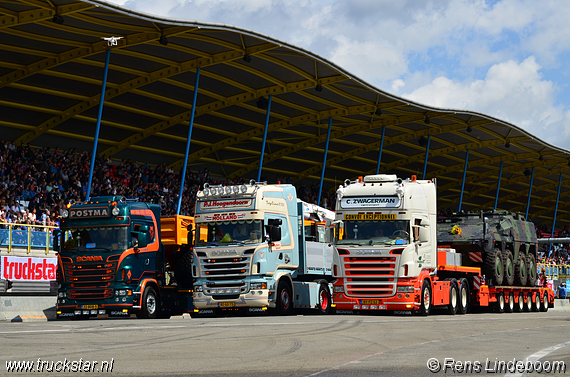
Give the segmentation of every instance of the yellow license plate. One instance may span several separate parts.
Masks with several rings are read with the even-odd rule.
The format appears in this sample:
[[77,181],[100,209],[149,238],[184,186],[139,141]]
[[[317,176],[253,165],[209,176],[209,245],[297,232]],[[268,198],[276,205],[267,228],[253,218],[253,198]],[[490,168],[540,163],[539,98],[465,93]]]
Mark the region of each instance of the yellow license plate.
[[98,305],[96,304],[94,305],[82,305],[82,309],[98,309]]
[[222,303],[218,303],[219,307],[234,307],[235,305],[235,303],[233,302],[220,302]]
[[344,216],[344,220],[372,220],[376,221],[387,220],[396,220],[398,215],[394,214],[345,214]]
[[380,301],[378,300],[362,300],[362,304],[368,305],[373,304],[371,305],[378,304],[379,304]]

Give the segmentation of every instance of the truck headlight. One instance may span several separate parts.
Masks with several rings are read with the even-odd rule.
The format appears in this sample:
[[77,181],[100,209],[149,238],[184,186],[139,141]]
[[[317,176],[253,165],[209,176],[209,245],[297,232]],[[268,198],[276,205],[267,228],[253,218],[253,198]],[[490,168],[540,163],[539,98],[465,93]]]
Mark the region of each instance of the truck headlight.
[[336,293],[343,293],[344,291],[344,286],[340,285],[341,286],[333,286],[333,292]]
[[64,218],[68,218],[69,214],[68,210],[64,209],[62,212],[62,217]]
[[65,298],[66,296],[66,292],[59,292],[58,295],[60,298]]
[[200,285],[196,285],[198,286],[194,286],[194,292],[203,292],[203,287]]
[[251,290],[260,289],[267,289],[267,283],[263,283],[259,282],[260,283],[252,283],[250,284],[250,288]]
[[119,215],[120,211],[118,207],[113,207],[112,211],[112,215],[116,216]]
[[414,286],[398,286],[397,289],[397,293],[414,293]]

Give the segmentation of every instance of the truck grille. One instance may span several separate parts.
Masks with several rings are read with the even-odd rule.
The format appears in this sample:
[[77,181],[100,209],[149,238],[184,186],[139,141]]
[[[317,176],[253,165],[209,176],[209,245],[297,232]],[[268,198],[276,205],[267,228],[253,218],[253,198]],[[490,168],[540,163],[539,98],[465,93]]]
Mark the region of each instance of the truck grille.
[[357,257],[353,256],[343,256],[345,279],[345,292],[347,296],[354,297],[387,297],[395,295],[396,285],[396,268],[398,264],[398,256],[372,256],[368,257],[362,256]]
[[242,279],[250,273],[251,256],[243,256],[241,257],[219,258],[212,258],[200,259],[200,265],[202,276],[206,277],[208,281],[222,281],[227,280]]
[[69,284],[69,288],[67,292],[68,298],[77,300],[86,299],[104,299],[113,297],[113,290],[112,285],[116,276],[117,262],[87,262],[75,263],[69,258],[62,258],[65,280]]

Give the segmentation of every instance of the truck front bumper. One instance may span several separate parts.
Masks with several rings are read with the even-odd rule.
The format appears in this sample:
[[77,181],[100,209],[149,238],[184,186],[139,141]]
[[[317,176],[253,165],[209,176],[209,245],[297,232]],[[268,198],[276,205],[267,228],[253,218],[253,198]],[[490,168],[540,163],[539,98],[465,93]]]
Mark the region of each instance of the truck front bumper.
[[410,293],[398,293],[393,296],[378,298],[359,298],[349,297],[342,293],[333,293],[333,302],[336,306],[337,312],[340,310],[356,311],[384,311],[388,310],[405,311],[415,310],[419,307],[419,303],[414,302],[414,294]]
[[271,299],[270,291],[267,289],[260,289],[256,290],[250,290],[249,292],[241,294],[237,297],[234,295],[230,295],[226,298],[222,295],[217,295],[215,298],[202,292],[194,292],[193,297],[193,301],[195,309],[200,309],[235,308],[270,308],[275,307],[275,302]]

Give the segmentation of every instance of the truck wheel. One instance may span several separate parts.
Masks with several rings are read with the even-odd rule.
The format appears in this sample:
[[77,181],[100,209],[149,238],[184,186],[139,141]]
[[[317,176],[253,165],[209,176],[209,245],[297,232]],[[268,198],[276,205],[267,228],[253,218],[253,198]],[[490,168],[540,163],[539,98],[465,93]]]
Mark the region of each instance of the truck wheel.
[[136,314],[137,318],[144,319],[152,319],[156,318],[158,310],[158,303],[156,291],[151,287],[149,286],[145,288],[142,298],[141,306],[142,306],[141,310]]
[[461,314],[465,314],[468,312],[469,302],[469,287],[467,279],[463,278],[460,280],[459,293],[459,298],[458,313]]
[[495,305],[495,310],[499,313],[504,313],[505,309],[505,300],[503,292],[500,292],[496,294],[497,301]]
[[513,313],[515,308],[514,295],[511,291],[508,296],[508,301],[506,304],[505,308],[505,312],[509,313]]
[[527,261],[528,271],[527,275],[528,277],[527,286],[534,287],[536,283],[537,277],[537,273],[536,258],[534,254],[529,254],[527,257]]
[[513,285],[515,276],[514,269],[513,255],[511,251],[507,250],[504,255],[504,284],[509,286]]
[[518,260],[515,264],[515,284],[521,286],[526,286],[527,280],[528,274],[527,276],[528,270],[525,256],[521,254]]
[[538,292],[537,291],[534,295],[535,300],[533,304],[533,312],[539,312],[541,307],[540,293]]
[[458,293],[457,282],[455,279],[451,279],[450,284],[449,293],[449,297],[448,314],[453,315],[457,314],[458,306]]
[[532,295],[529,291],[526,296],[527,300],[526,302],[525,311],[530,312],[532,311],[533,307],[532,299]]
[[284,279],[280,279],[278,284],[277,295],[277,301],[276,306],[277,310],[280,315],[290,315],[292,311],[293,303],[292,299],[293,299],[290,286]]
[[494,250],[485,254],[485,273],[492,281],[493,285],[498,286],[503,285],[504,275],[504,268],[500,249],[494,249]]
[[548,292],[544,291],[543,295],[543,299],[541,309],[542,312],[547,312],[549,308],[549,297]]
[[523,312],[524,310],[524,301],[523,294],[524,293],[520,292],[518,294],[518,301],[516,306],[515,307],[517,312]]
[[328,286],[328,282],[323,280],[318,283],[320,283],[318,291],[318,305],[317,303],[319,313],[324,315],[329,314],[331,306],[331,296],[330,291]]
[[192,288],[193,284],[193,276],[192,272],[193,260],[193,252],[189,249],[183,249],[178,252],[175,260],[173,268],[174,272],[174,276],[177,283],[180,288]]
[[430,314],[432,306],[431,284],[429,280],[426,278],[423,282],[422,286],[421,297],[421,304],[419,310],[419,314],[423,316],[427,316]]

